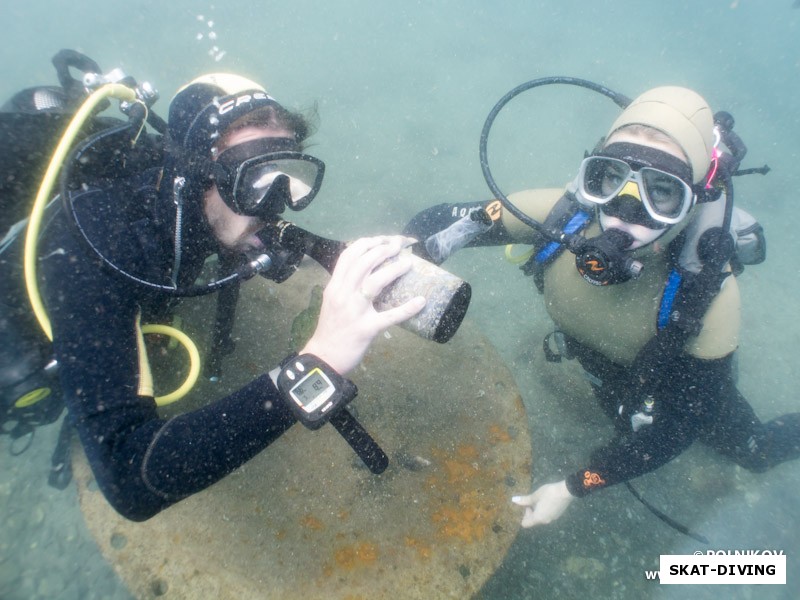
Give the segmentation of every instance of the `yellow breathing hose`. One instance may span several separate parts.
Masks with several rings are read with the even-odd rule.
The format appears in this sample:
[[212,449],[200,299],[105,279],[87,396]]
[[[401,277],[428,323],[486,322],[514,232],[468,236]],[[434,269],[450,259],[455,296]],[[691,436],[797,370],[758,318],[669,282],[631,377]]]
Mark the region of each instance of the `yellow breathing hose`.
[[33,312],[48,339],[52,341],[52,328],[39,293],[36,277],[36,249],[43,215],[62,165],[66,159],[74,140],[85,122],[99,103],[110,95],[132,103],[137,101],[134,90],[120,84],[108,84],[92,93],[81,106],[74,116],[58,144],[45,172],[30,214],[24,248],[24,268],[25,282]]
[[190,363],[190,370],[183,384],[174,391],[164,395],[155,397],[156,404],[159,406],[170,404],[180,399],[188,393],[195,384],[200,374],[200,357],[197,347],[187,335],[179,330],[166,325],[154,324],[145,324],[141,329],[143,334],[158,334],[167,335],[175,339],[183,345],[189,355]]
[[[75,114],[61,138],[45,172],[29,217],[24,248],[24,274],[26,287],[32,309],[45,335],[52,341],[52,328],[38,289],[36,267],[38,238],[45,209],[50,198],[61,167],[68,155],[75,139],[85,122],[92,114],[99,103],[110,96],[128,102],[139,102],[134,90],[122,84],[107,84],[90,94]],[[142,333],[156,333],[171,336],[180,342],[187,350],[190,360],[190,372],[183,384],[173,392],[155,398],[156,403],[160,406],[171,403],[181,398],[195,385],[200,373],[200,357],[196,346],[188,336],[176,329],[165,325],[146,325],[142,327]]]
[[505,257],[507,261],[513,264],[521,264],[527,261],[534,253],[534,249],[532,248],[525,252],[519,255],[513,255],[512,251],[513,247],[512,243],[505,246]]

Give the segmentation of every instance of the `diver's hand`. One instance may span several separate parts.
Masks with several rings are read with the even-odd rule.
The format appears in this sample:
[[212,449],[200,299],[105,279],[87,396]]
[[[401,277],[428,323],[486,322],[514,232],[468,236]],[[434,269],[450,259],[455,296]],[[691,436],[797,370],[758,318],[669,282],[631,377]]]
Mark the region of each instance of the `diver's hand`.
[[402,257],[386,265],[381,266],[387,259],[395,256],[416,240],[403,236],[379,236],[359,239],[348,246],[341,254],[324,293],[319,319],[315,332],[300,353],[311,353],[322,359],[340,374],[344,375],[358,365],[376,335],[391,326],[407,320],[422,310],[426,301],[424,297],[416,297],[401,305],[382,312],[375,311],[372,300],[390,283],[410,270],[412,265],[410,258]]
[[464,247],[493,226],[493,222],[483,203],[470,203],[461,205],[451,205],[443,204],[431,207],[417,214],[406,226],[403,233],[421,240],[412,249],[415,254],[437,265],[441,264],[455,252]]
[[521,525],[525,528],[551,523],[560,517],[574,498],[567,489],[565,480],[557,483],[545,484],[529,495],[512,497],[512,502],[526,508]]

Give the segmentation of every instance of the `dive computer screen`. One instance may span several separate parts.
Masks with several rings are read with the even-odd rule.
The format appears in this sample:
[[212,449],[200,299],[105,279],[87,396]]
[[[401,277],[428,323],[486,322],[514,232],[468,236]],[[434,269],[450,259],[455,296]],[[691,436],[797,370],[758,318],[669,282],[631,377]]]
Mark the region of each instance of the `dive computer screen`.
[[318,368],[314,368],[294,386],[290,390],[290,394],[293,400],[306,412],[311,414],[321,409],[327,400],[329,400],[335,391],[335,387],[327,376]]

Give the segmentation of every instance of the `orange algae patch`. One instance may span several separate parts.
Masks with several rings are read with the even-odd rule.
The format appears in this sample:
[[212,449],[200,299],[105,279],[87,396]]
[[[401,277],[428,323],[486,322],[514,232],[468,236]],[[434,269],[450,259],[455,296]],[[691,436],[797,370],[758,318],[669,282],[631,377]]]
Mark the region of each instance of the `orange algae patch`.
[[304,516],[301,520],[301,526],[317,531],[324,529],[324,524],[318,519],[311,514]]
[[444,468],[444,473],[447,484],[452,485],[458,484],[467,485],[472,478],[478,473],[480,468],[479,461],[480,454],[477,448],[473,445],[460,445],[455,451],[453,455],[449,455],[439,451],[434,451],[434,455],[440,460]]
[[407,547],[415,549],[419,557],[427,559],[431,557],[432,553],[432,549],[430,545],[425,544],[418,540],[414,538],[410,537],[406,537],[404,541],[406,546]]
[[464,444],[447,453],[438,449],[431,451],[442,469],[428,477],[427,482],[432,495],[429,499],[431,506],[431,518],[438,538],[457,538],[466,543],[480,542],[488,535],[500,511],[497,493],[502,494],[502,489],[498,489],[503,476],[498,472],[498,466],[483,460],[483,448],[470,444]]
[[460,446],[456,448],[456,455],[460,458],[466,460],[475,460],[479,458],[479,452],[476,446],[470,444],[466,444]]
[[335,551],[335,557],[336,562],[340,567],[350,570],[362,566],[367,566],[372,564],[377,560],[378,554],[377,548],[374,544],[367,542],[363,542],[356,545],[345,546]]
[[494,445],[500,443],[506,443],[511,441],[511,436],[506,429],[504,429],[496,424],[492,424],[489,429],[489,442]]
[[498,509],[486,505],[486,501],[481,501],[481,495],[477,490],[460,495],[457,506],[443,506],[432,515],[432,521],[438,525],[438,530],[441,535],[448,537],[456,537],[467,543],[482,540],[490,529],[496,517]]
[[465,483],[469,481],[471,477],[475,475],[479,470],[472,464],[457,460],[450,459],[444,462],[444,466],[447,482],[449,484]]

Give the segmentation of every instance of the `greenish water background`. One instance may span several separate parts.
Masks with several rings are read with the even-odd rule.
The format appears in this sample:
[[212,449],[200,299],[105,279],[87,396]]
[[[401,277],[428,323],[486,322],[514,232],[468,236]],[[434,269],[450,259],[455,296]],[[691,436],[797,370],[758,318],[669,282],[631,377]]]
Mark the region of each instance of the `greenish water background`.
[[[743,325],[740,355],[740,387],[764,420],[797,409],[798,269],[795,258],[798,137],[799,12],[786,0],[633,1],[629,0],[379,2],[363,0],[213,3],[188,1],[74,2],[34,0],[19,4],[2,0],[6,28],[0,42],[4,64],[0,95],[3,100],[22,87],[56,82],[49,58],[60,48],[73,47],[96,59],[106,71],[116,66],[155,85],[164,96],[155,108],[165,116],[169,98],[181,83],[206,71],[229,70],[252,77],[290,108],[317,105],[322,123],[310,150],[328,165],[323,193],[295,221],[321,234],[341,239],[399,231],[416,211],[435,203],[488,198],[478,159],[478,140],[483,121],[498,98],[521,82],[548,75],[581,76],[632,96],[658,84],[686,85],[702,93],[715,109],[730,110],[750,151],[744,166],[771,165],[771,174],[737,180],[737,202],[760,218],[769,239],[769,260],[742,275]],[[653,503],[707,535],[718,549],[783,549],[788,555],[789,586],[778,588],[660,586],[644,580],[643,570],[657,568],[659,554],[692,553],[699,545],[654,520],[622,487],[576,503],[556,525],[520,533],[503,566],[482,592],[485,598],[615,597],[790,598],[800,558],[798,539],[800,462],[758,476],[745,473],[698,446],[672,463],[637,484]],[[550,323],[531,283],[503,260],[500,248],[460,253],[446,266],[472,283],[475,295],[469,312],[511,367],[530,414],[536,484],[557,479],[573,469],[609,429],[572,368],[544,364],[539,347]],[[42,428],[29,452],[14,460],[0,447],[0,489],[3,508],[0,536],[0,595],[4,598],[123,598],[127,595],[82,528],[74,491],[53,492],[44,485],[55,428]],[[580,90],[549,89],[520,96],[499,118],[489,146],[490,161],[502,189],[562,185],[572,177],[582,155],[603,134],[616,112],[607,100]],[[218,63],[208,52],[214,44],[226,53]]]

